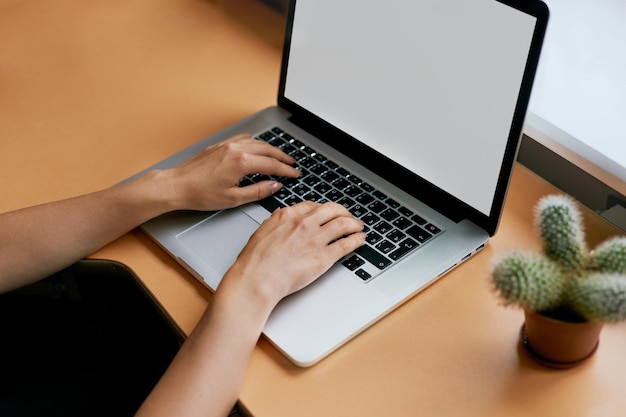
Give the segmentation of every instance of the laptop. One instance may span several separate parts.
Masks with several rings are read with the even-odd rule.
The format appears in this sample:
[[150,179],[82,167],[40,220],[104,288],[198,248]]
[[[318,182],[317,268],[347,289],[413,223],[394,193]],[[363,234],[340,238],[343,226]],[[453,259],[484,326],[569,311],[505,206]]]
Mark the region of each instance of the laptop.
[[[281,301],[271,315],[262,334],[297,366],[307,367],[319,361],[479,251],[496,232],[519,142],[548,18],[548,8],[538,0],[391,0],[384,2],[353,0],[290,0],[277,105],[262,110],[147,169],[174,167],[209,145],[246,131],[294,156],[304,174],[297,180],[287,180],[281,192],[263,201],[217,212],[172,212],[145,223],[142,229],[212,291],[256,228],[276,208],[303,200],[337,201],[366,222],[367,244],[339,261],[315,283]],[[253,173],[242,180],[242,185],[259,180]]]

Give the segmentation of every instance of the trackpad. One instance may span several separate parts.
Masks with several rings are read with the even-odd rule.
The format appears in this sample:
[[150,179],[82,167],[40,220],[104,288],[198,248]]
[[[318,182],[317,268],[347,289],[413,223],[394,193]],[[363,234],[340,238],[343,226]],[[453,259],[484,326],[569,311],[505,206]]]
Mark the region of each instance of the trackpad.
[[259,223],[238,209],[231,209],[219,213],[195,225],[178,235],[177,238],[199,258],[221,276],[225,273],[234,262],[242,248],[246,245],[249,238],[259,227]]

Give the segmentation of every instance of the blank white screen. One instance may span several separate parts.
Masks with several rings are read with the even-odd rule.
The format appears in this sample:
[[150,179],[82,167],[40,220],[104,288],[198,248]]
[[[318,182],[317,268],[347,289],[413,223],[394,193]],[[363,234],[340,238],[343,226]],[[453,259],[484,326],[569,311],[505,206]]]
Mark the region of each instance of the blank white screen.
[[488,216],[490,211],[535,23],[535,18],[491,0],[365,1],[297,0],[285,89],[286,97]]

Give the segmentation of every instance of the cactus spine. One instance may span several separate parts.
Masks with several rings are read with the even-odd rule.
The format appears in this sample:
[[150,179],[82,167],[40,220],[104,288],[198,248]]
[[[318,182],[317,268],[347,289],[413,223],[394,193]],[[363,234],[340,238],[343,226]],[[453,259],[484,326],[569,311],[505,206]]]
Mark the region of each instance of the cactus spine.
[[535,220],[542,238],[544,255],[518,249],[496,259],[491,276],[493,285],[506,305],[513,305],[559,319],[570,321],[595,320],[605,322],[615,322],[626,320],[626,237],[614,237],[602,243],[592,252],[587,249],[581,215],[574,201],[563,195],[552,195],[540,199],[535,208]]

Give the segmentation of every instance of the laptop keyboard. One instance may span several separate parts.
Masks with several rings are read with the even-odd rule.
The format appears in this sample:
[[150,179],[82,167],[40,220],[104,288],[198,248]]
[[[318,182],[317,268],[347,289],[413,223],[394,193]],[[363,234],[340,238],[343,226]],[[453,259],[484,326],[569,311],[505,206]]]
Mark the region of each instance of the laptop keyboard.
[[326,157],[279,128],[275,127],[257,136],[257,138],[279,148],[296,159],[298,168],[302,171],[301,178],[295,179],[282,177],[278,178],[257,174],[246,176],[239,183],[243,186],[269,179],[277,180],[284,184],[282,188],[272,196],[258,202],[271,213],[278,207],[290,206],[305,200],[323,203],[328,201],[332,201],[342,205],[365,223],[366,243],[355,251],[342,259],[340,263],[363,281],[368,281],[439,235],[443,232],[443,228],[434,224],[424,216],[404,206]]

